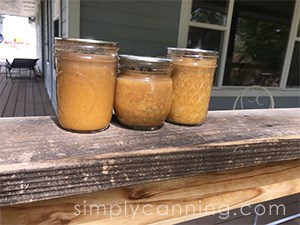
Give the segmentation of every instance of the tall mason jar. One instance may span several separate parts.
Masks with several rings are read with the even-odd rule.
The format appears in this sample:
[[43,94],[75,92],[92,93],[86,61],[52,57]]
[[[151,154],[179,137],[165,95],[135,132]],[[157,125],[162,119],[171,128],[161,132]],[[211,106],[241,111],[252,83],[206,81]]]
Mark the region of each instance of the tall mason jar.
[[114,107],[116,115],[121,124],[132,129],[147,130],[154,130],[162,127],[171,107],[172,97],[172,80],[170,76],[171,75],[172,65],[170,60],[161,58],[145,57],[125,55],[120,55],[120,73],[117,79],[115,98]]
[[171,109],[169,114],[167,120],[172,123],[184,125],[200,125],[205,121],[208,109],[215,70],[217,65],[218,52],[198,49],[176,48],[168,48],[168,57],[172,60],[173,66],[172,78],[173,82],[173,99]]
[[57,70],[56,95],[57,97],[57,112],[60,125],[65,129],[80,132],[88,132],[106,129],[109,125],[112,115],[118,57],[117,54],[119,48],[117,43],[92,40],[55,38],[55,51]]

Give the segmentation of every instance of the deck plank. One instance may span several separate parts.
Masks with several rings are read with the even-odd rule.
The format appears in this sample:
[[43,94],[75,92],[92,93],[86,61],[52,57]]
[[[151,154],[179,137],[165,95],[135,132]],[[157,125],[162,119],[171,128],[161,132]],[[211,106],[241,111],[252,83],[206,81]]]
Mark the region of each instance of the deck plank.
[[37,83],[39,84],[40,92],[44,107],[45,113],[45,115],[51,116],[55,116],[56,115],[54,110],[49,100],[49,99],[48,95],[44,86],[44,84],[41,80]]
[[[0,76],[0,99],[1,97],[6,85],[7,85],[7,80],[5,79],[5,75],[3,76],[4,75]],[[0,115],[1,117],[1,113]]]
[[1,88],[3,88],[1,93],[0,108],[0,116],[2,117],[10,95],[12,87],[12,82],[7,80],[3,86],[5,87],[0,87]]
[[26,104],[25,109],[25,116],[34,116],[35,114],[34,102],[33,91],[32,83],[31,82],[27,82],[26,85],[26,98],[25,102],[26,100],[25,106]]
[[0,84],[5,78],[5,74],[2,75],[1,70],[0,72]]
[[32,79],[22,75],[22,77],[15,78],[13,83],[10,79],[5,79],[5,73],[0,74],[0,117],[12,117],[35,116],[56,116],[44,86],[42,78]]
[[35,115],[38,116],[45,116],[44,104],[43,106],[43,104],[41,95],[39,85],[37,84],[38,85],[33,85],[33,91],[34,101]]
[[[191,177],[184,177],[167,181],[148,183],[127,187],[119,188],[88,194],[89,191],[82,195],[67,197],[55,199],[36,202],[28,201],[30,203],[2,208],[0,218],[3,225],[51,224],[104,225],[127,224],[135,225],[146,224],[166,225],[175,224],[197,218],[222,212],[222,218],[226,218],[228,210],[243,207],[243,212],[248,213],[251,208],[247,206],[293,194],[299,193],[300,189],[299,160],[279,163],[220,172],[216,173],[208,173]],[[221,224],[251,225],[253,220],[249,217],[242,217]],[[19,196],[24,192],[31,188],[31,183],[26,186],[22,183]],[[205,221],[192,224],[217,224],[216,221]],[[285,209],[292,214],[291,210],[298,210],[294,205]],[[266,218],[264,222],[268,222],[275,218]],[[278,216],[283,212],[280,208]],[[129,211],[131,207],[135,210]]]
[[15,112],[13,116],[16,117],[23,117],[25,114],[25,107],[26,91],[26,83],[24,82],[20,82],[20,87],[18,97],[17,99]]
[[10,95],[8,99],[7,103],[2,116],[5,117],[12,117],[10,116],[14,115],[18,94],[19,93],[20,81],[16,80],[18,81],[14,81],[14,82],[11,89]]

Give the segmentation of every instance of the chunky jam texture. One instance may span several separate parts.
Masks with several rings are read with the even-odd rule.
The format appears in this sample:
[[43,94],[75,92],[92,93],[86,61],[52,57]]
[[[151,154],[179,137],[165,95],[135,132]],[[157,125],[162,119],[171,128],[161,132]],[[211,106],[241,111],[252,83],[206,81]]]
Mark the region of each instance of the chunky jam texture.
[[126,74],[122,73],[117,79],[115,98],[114,107],[117,118],[122,124],[139,129],[163,126],[162,125],[170,110],[172,99],[172,80],[169,75],[147,75],[127,72]]
[[210,99],[211,91],[215,69],[216,63],[216,59],[204,59],[200,60],[190,59],[182,59],[184,60],[173,61],[173,70],[172,74],[173,84],[173,100],[170,112],[168,116],[168,121],[180,124],[189,125],[195,125],[202,124],[205,120],[207,113]]
[[113,101],[114,97],[116,74],[116,60],[111,59],[104,57],[97,57],[97,59],[84,59],[73,55],[65,54],[60,54],[57,58],[58,73],[57,80],[57,109],[59,122],[63,128],[71,130],[82,131],[90,131],[104,129],[109,125],[112,115]]

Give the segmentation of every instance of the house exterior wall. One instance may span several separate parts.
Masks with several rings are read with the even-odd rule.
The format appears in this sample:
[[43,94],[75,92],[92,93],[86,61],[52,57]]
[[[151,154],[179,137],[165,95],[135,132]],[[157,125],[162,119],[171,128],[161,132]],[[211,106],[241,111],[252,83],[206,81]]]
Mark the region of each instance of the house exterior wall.
[[166,47],[177,46],[178,27],[180,15],[180,8],[181,4],[180,0],[166,1],[93,1],[85,0],[81,2],[80,31],[80,37],[112,41],[116,41],[120,43],[120,53],[152,56],[165,55],[166,53]]
[[[120,54],[130,54],[152,56],[164,56],[166,53],[166,48],[171,46],[176,48],[178,41],[178,37],[180,18],[180,13],[182,5],[182,0],[165,1],[151,0],[128,1],[130,0],[118,1],[98,1],[84,0],[78,1],[66,0],[62,0],[61,7],[61,28],[63,37],[76,37],[112,41],[116,41],[120,43]],[[236,96],[241,93],[244,87],[222,87],[222,88],[213,88],[210,106],[210,110],[232,109]],[[273,95],[276,108],[289,107],[300,107],[300,98],[299,89],[285,90],[270,88],[270,90]]]

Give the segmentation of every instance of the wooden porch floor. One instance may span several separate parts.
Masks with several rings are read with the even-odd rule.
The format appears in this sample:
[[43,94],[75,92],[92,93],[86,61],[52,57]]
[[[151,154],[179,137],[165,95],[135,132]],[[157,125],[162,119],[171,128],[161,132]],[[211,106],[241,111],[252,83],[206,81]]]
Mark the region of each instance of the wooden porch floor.
[[12,117],[35,116],[51,116],[56,115],[54,111],[45,89],[42,78],[37,78],[37,82],[35,79],[24,78],[20,78],[14,79],[14,83],[10,79],[6,79],[5,74],[1,73],[0,76],[0,117]]

